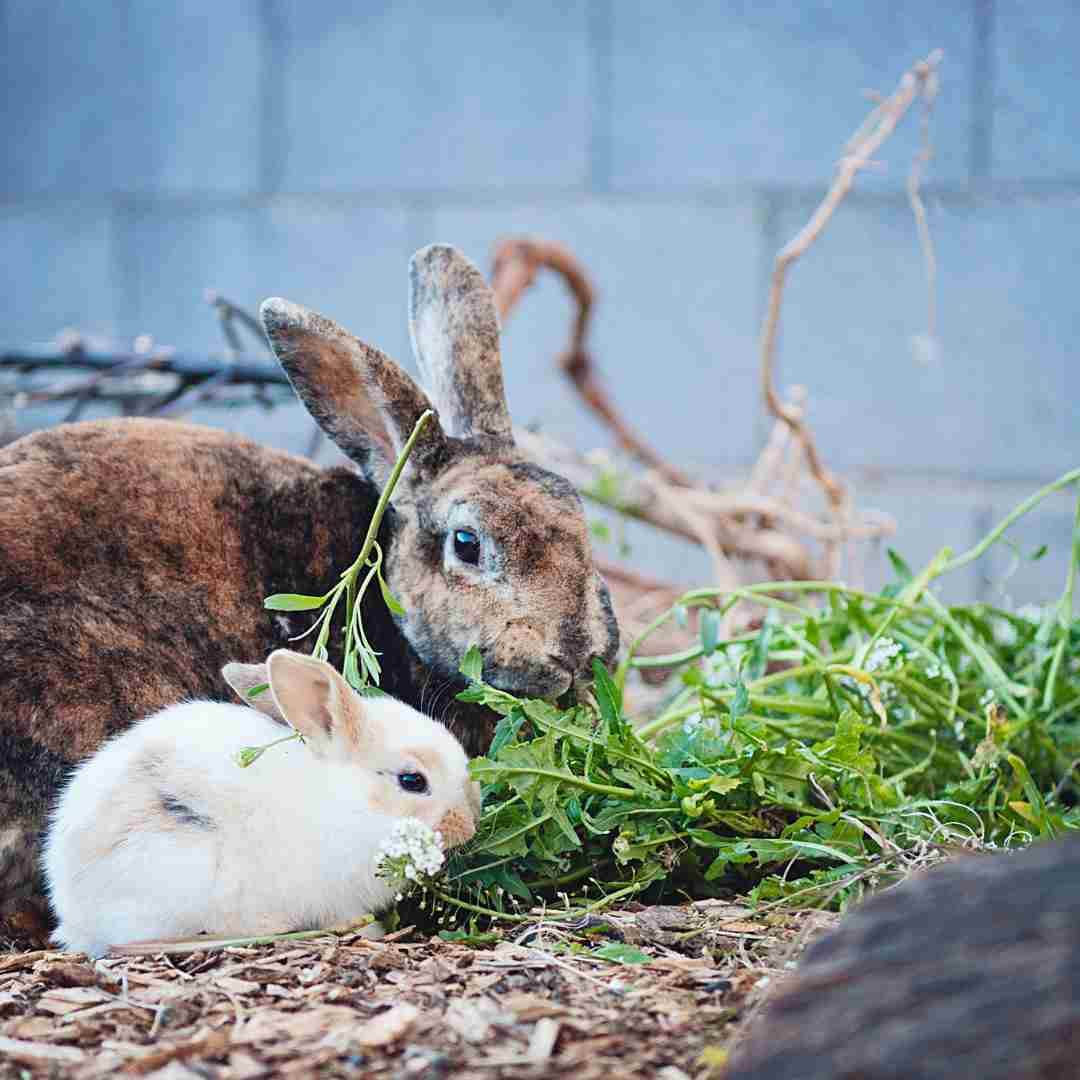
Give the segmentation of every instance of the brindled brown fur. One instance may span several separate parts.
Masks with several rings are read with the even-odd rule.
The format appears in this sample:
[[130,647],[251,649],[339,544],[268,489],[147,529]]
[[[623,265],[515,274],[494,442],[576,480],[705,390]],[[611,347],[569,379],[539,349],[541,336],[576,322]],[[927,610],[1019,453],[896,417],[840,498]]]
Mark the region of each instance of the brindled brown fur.
[[[428,397],[396,363],[313,312],[283,301],[268,301],[262,310],[269,338],[299,395],[322,426],[362,469],[320,469],[313,463],[216,430],[159,420],[112,420],[69,425],[25,437],[0,451],[0,916],[26,924],[46,921],[36,854],[52,801],[70,768],[136,719],[185,697],[228,698],[220,668],[230,661],[258,661],[309,626],[310,614],[267,612],[261,602],[273,592],[326,593],[356,556],[388,469],[421,410],[443,404],[437,389]],[[587,679],[593,656],[611,662],[619,640],[606,588],[594,569],[581,504],[570,484],[525,460],[511,440],[488,318],[479,337],[455,343],[439,361],[452,366],[461,354],[497,399],[477,400],[464,437],[454,437],[433,421],[399,484],[380,532],[388,583],[407,611],[392,617],[375,588],[365,600],[364,627],[381,656],[383,690],[446,721],[471,754],[486,748],[495,718],[485,710],[454,701],[461,655],[474,643],[482,651],[486,681],[529,696],[554,696]],[[492,304],[479,274],[456,273],[449,299],[427,285],[418,307],[436,303],[427,333],[470,334],[476,322],[460,314]],[[484,571],[454,561],[452,531],[464,522],[485,537]],[[455,251],[440,246],[417,254],[416,266],[465,262]],[[470,407],[459,395],[460,374],[448,369],[434,381],[452,389],[455,414]],[[462,276],[473,283],[473,295],[462,295]]]

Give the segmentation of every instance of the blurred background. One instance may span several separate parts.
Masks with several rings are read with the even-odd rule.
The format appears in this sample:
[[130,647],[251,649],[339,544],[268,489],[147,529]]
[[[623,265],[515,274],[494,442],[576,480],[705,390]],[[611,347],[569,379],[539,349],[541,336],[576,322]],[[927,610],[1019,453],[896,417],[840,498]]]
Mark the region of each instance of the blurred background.
[[[407,257],[430,241],[455,243],[487,270],[496,239],[525,232],[563,242],[579,257],[599,292],[591,343],[596,366],[617,404],[668,460],[720,484],[745,475],[770,431],[758,384],[757,341],[773,258],[821,199],[846,140],[870,108],[869,91],[892,92],[901,73],[936,46],[945,50],[923,193],[938,260],[936,337],[927,339],[927,274],[904,184],[919,143],[919,110],[913,109],[817,244],[791,274],[785,299],[777,384],[806,386],[809,421],[825,461],[851,484],[858,502],[896,517],[895,546],[915,565],[947,542],[960,551],[1034,488],[1080,462],[1080,304],[1080,131],[1073,106],[1080,73],[1080,7],[1065,0],[916,0],[871,3],[484,1],[194,0],[166,5],[145,0],[0,1],[0,60],[4,73],[0,228],[3,346],[48,342],[66,327],[128,344],[139,334],[190,352],[221,350],[221,333],[203,292],[209,287],[248,307],[275,293],[319,309],[414,370],[407,333]],[[507,324],[503,352],[512,415],[584,451],[613,441],[554,366],[571,317],[564,286],[549,274],[523,300]],[[1041,600],[1061,589],[1071,528],[1071,505],[1062,498],[1025,520],[1016,538],[1023,556],[1046,543],[1049,554],[1034,562],[1001,549],[947,584],[956,599]],[[196,415],[301,453],[311,446],[311,425],[298,405]],[[638,530],[629,534],[632,563],[661,577],[701,584],[710,574],[705,555]],[[57,421],[64,411],[34,409],[17,418],[23,428]],[[886,574],[883,553],[872,553],[870,578]]]

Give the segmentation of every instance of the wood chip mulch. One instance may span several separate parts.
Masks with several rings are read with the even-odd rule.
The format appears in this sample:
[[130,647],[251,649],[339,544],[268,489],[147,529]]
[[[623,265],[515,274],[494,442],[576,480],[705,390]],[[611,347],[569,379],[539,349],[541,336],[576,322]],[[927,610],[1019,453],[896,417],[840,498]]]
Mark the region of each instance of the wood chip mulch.
[[[817,912],[762,914],[720,900],[607,913],[576,931],[548,922],[501,932],[497,941],[478,946],[403,933],[375,942],[351,935],[168,956],[106,958],[95,963],[82,956],[49,950],[0,952],[0,1080],[55,1076],[79,1080],[127,1075],[169,1080],[255,1080],[262,1077],[527,1078],[574,1076],[575,1080],[708,1078],[721,1075],[725,1053],[748,1010],[786,972],[808,938],[832,925],[836,917]],[[649,963],[616,963],[593,956],[591,951],[616,940],[647,954]]]

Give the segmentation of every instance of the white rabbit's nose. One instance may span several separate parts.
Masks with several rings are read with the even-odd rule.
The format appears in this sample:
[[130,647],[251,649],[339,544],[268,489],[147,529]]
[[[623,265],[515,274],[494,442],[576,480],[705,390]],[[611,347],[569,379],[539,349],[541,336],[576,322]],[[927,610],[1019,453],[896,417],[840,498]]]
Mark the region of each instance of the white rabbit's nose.
[[453,807],[445,813],[435,829],[443,835],[446,846],[450,848],[465,843],[475,834],[475,825],[473,817],[469,812],[460,807]]

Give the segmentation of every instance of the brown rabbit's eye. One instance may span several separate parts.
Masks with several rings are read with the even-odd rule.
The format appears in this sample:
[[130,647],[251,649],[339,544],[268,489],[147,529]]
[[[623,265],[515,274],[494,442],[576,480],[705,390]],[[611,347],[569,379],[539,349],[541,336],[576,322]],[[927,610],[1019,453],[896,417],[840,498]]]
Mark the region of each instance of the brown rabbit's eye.
[[477,535],[469,529],[459,529],[454,532],[454,550],[457,557],[466,564],[479,565],[481,549],[480,541]]
[[429,791],[427,779],[422,773],[416,772],[403,772],[398,775],[398,782],[400,787],[407,792],[415,794],[425,794]]

